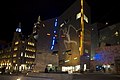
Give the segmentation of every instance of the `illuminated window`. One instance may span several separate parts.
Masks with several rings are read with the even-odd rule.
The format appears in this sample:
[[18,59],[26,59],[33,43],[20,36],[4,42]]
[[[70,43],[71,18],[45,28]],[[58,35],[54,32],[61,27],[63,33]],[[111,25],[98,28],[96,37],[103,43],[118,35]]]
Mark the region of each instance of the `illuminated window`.
[[28,42],[28,45],[34,46],[34,43],[32,42]]
[[77,60],[79,58],[75,57],[74,60]]
[[13,60],[13,63],[16,63],[16,60]]
[[115,33],[115,36],[118,36],[119,34],[117,30]]
[[15,42],[15,46],[16,45],[20,42],[16,41],[18,42]]
[[17,56],[15,52],[13,55],[13,57],[16,57]]
[[26,48],[25,50],[28,51],[35,52],[35,49]]
[[25,57],[27,57],[26,53],[25,52]]
[[60,27],[64,26],[64,24],[63,22],[60,26]]
[[15,51],[19,48],[15,47],[14,50]]
[[27,58],[35,58],[35,55],[26,55]]
[[22,43],[25,43],[25,41],[22,41]]
[[86,15],[84,15],[84,19],[88,24],[88,19]]
[[69,62],[71,60],[67,60],[64,62]]
[[48,34],[47,32],[47,36],[50,36],[49,32]]
[[76,19],[79,19],[81,17],[81,13],[79,13],[76,15]]
[[23,56],[23,52],[21,52],[21,58]]
[[89,53],[90,52],[86,49],[85,48],[85,53]]
[[[81,13],[80,12],[76,15],[76,19],[77,19],[81,18]],[[88,18],[85,14],[84,16],[84,20],[88,23]]]
[[35,31],[34,29],[33,34],[36,33],[36,29]]
[[63,35],[60,36],[63,38],[65,38],[65,36]]

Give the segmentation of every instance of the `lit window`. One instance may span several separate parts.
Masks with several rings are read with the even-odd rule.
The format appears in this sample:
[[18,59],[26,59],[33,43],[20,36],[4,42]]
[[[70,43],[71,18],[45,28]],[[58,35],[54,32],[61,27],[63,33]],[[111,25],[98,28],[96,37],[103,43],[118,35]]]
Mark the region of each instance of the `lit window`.
[[71,60],[67,60],[64,62],[69,62]]
[[48,34],[47,32],[47,36],[50,36],[49,32]]
[[33,27],[36,28],[36,25]]
[[57,35],[54,36],[57,37]]
[[16,41],[18,42],[15,42],[15,46],[16,45],[20,42]]
[[35,52],[35,49],[26,48],[25,50],[28,51]]
[[15,47],[14,50],[15,52],[17,49],[17,47]]
[[81,13],[79,13],[76,15],[76,19],[79,19],[81,17]]
[[[80,12],[76,15],[76,19],[79,19],[81,17],[81,13]],[[84,16],[84,20],[88,23],[88,18],[85,14]]]
[[21,52],[21,58],[23,56],[23,52]]
[[13,60],[13,63],[16,63],[16,60]]
[[28,42],[28,45],[34,46],[34,43],[32,42]]
[[65,36],[63,35],[60,36],[63,38],[65,38]]
[[34,29],[33,34],[36,33],[36,29],[35,31]]
[[13,57],[16,57],[18,55],[14,54],[13,53]]
[[86,49],[85,48],[85,53],[89,53],[90,52]]
[[74,60],[77,60],[77,57],[75,57]]
[[25,52],[25,57],[27,57],[26,53]]
[[64,23],[63,23],[59,26],[62,27],[64,26]]
[[115,36],[119,36],[117,35],[119,34],[117,30],[115,33]]
[[84,19],[88,24],[88,19],[86,15],[84,15]]

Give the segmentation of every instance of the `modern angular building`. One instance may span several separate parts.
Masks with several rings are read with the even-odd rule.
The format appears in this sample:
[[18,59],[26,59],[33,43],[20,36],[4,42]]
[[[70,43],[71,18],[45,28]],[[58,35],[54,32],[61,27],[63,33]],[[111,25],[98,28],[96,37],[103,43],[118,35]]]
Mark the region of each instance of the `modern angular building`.
[[[76,71],[76,70],[81,69],[79,68],[86,70],[84,69],[89,68],[89,59],[91,51],[91,37],[90,26],[91,22],[90,9],[89,5],[84,1],[86,0],[76,0],[75,3],[68,8],[59,18],[59,25],[60,23],[59,30],[59,50],[60,54],[59,52],[60,65],[63,66],[62,69],[65,70],[68,68],[70,68]],[[88,56],[87,56],[83,54],[87,54]],[[83,58],[84,56],[84,60]]]
[[87,70],[90,66],[89,61],[90,61],[91,45],[91,26],[90,28],[91,21],[90,12],[90,8],[85,1],[83,3],[83,0],[76,0],[68,9],[59,16],[54,18],[43,21],[40,20],[40,18],[38,18],[38,21],[35,25],[33,29],[33,33],[35,38],[36,38],[37,42],[37,53],[39,53],[58,54],[59,60],[59,64],[58,66],[64,71],[69,70],[76,71],[80,70],[80,66],[81,64],[81,69]]
[[50,19],[46,21],[42,21],[40,20],[40,16],[39,16],[37,21],[34,25],[33,29],[33,33],[32,33],[37,42],[36,43],[36,49],[37,49],[36,53],[36,57],[34,62],[35,64],[33,71],[36,72],[44,72],[46,67],[47,67],[49,71],[50,69],[51,68],[54,72],[55,70],[55,68],[58,67],[58,56],[57,54],[53,54],[53,51],[51,50],[55,49],[53,50],[57,49],[56,42],[57,44],[56,40],[58,40],[54,37],[57,37],[57,34],[52,34],[55,32],[54,29],[54,23],[55,19]]

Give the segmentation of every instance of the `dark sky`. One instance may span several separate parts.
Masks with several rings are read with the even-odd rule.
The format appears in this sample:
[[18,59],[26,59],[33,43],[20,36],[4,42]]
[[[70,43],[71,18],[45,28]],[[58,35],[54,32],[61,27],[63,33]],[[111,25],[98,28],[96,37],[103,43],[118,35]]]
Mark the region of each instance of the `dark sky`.
[[[41,18],[41,20],[50,19],[50,18],[58,16],[66,10],[75,0],[14,0],[14,2],[10,0],[5,0],[1,2],[0,3],[0,36],[0,40],[4,40],[8,42],[12,40],[13,36],[13,34],[15,30],[18,25],[19,22],[21,22],[22,26],[22,30],[24,35],[30,34],[32,32],[32,28],[35,21],[36,23],[37,18],[40,14]],[[102,22],[107,21],[111,23],[114,22],[119,22],[120,14],[120,8],[118,0],[86,0],[86,1],[91,8],[91,11],[92,23],[97,22]]]

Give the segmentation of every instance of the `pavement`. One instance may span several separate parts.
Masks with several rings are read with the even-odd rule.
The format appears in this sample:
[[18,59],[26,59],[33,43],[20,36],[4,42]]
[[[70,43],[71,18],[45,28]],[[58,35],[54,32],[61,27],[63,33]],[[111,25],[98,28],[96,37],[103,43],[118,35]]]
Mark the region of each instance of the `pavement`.
[[95,72],[93,73],[76,73],[72,74],[75,76],[73,76],[73,80],[120,80],[120,74],[115,74],[107,73],[99,72]]
[[[72,80],[120,80],[120,74],[114,74],[108,73],[98,72],[94,72],[92,73],[73,73],[68,75],[71,76],[72,76]],[[0,75],[0,80],[9,80],[7,79],[12,80],[16,80],[17,78],[18,77],[22,75],[15,75],[17,76],[13,75]],[[23,75],[24,79],[22,80],[57,80],[53,78],[44,78],[46,77],[42,78],[38,76],[39,77],[27,77]],[[65,80],[67,79],[63,79],[61,80]],[[49,74],[51,74],[50,72]],[[38,79],[39,78],[41,79]]]

